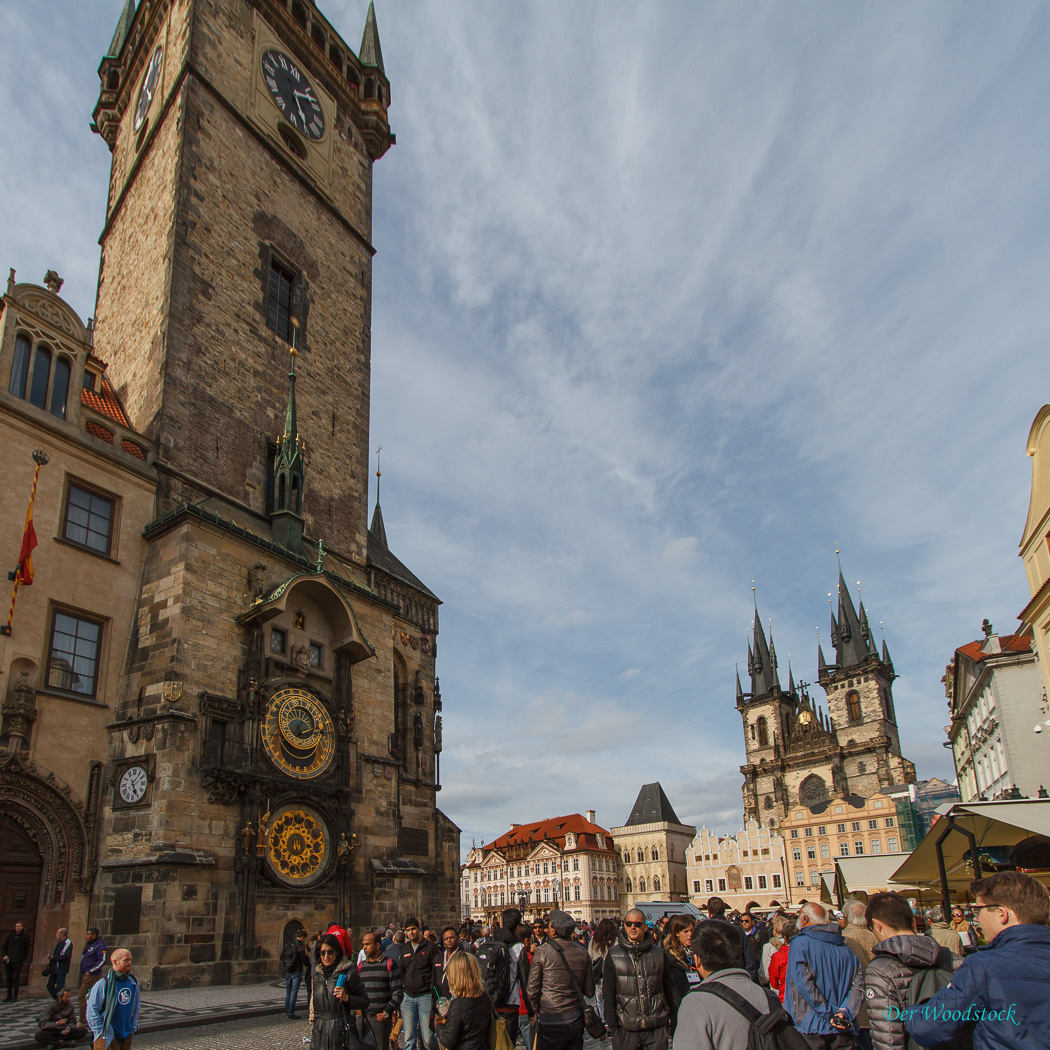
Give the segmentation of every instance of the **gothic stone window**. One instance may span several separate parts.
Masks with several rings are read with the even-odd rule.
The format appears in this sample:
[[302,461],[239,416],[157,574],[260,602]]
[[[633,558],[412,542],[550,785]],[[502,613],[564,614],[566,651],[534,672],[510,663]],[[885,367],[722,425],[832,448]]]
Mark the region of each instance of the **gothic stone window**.
[[860,697],[858,692],[854,690],[847,693],[846,701],[847,709],[847,717],[850,724],[854,724],[860,722],[862,717]]
[[34,346],[26,335],[17,334],[9,382],[9,392],[41,409],[46,409],[59,418],[65,418],[72,365],[69,358],[60,354],[54,355],[50,347],[41,343]]
[[759,746],[766,747],[769,741],[767,721],[764,716],[759,718],[757,723],[758,739]]
[[659,892],[661,887],[660,882],[659,876],[654,876],[653,881],[653,892]]
[[659,859],[659,854],[658,849],[655,845],[651,849],[651,859],[655,861]]
[[644,854],[642,849],[638,847],[637,852],[637,861],[640,863],[644,862]]

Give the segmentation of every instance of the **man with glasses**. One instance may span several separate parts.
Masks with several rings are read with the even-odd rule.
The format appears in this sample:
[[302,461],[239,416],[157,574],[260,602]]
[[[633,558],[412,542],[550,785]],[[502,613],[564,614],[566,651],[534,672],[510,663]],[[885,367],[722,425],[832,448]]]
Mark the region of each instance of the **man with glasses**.
[[965,1028],[971,1029],[973,1050],[1044,1050],[1050,1046],[1050,932],[1050,899],[1043,884],[1021,872],[1001,872],[970,883],[970,893],[977,899],[972,909],[989,946],[965,959],[949,986],[941,989],[906,1021],[907,1032],[920,1046],[931,1047],[949,1043]]
[[547,924],[541,920],[537,919],[532,921],[532,933],[535,947],[545,942],[547,938]]
[[672,1004],[676,1001],[674,979],[669,959],[648,929],[644,913],[637,909],[627,912],[623,922],[624,930],[609,950],[603,971],[602,991],[606,1021],[614,1050],[666,1050],[672,1021]]
[[433,1002],[432,990],[435,977],[435,964],[439,960],[441,950],[434,943],[423,937],[418,919],[410,918],[405,921],[405,934],[407,939],[401,950],[400,961],[404,992],[401,1009],[405,1035],[405,1050],[417,1050],[421,1031],[423,1050],[437,1050],[437,1043],[430,1024]]

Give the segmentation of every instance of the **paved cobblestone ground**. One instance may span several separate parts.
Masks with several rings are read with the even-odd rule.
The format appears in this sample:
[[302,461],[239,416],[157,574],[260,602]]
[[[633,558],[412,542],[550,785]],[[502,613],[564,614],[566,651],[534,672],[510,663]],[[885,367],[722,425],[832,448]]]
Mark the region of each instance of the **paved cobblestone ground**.
[[276,1017],[258,1018],[162,1032],[138,1034],[133,1041],[135,1050],[302,1050],[304,1037],[309,1037],[310,1026],[307,1020],[291,1021],[281,1014]]

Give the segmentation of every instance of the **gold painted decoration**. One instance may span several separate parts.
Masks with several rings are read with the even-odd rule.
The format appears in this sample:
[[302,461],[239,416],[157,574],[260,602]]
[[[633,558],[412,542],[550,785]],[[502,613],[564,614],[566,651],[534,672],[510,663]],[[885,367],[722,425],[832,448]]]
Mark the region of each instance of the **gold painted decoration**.
[[266,856],[275,873],[282,879],[294,885],[307,885],[322,874],[331,850],[330,835],[322,818],[306,806],[290,805],[278,810],[267,833],[266,844]]
[[326,708],[313,694],[301,688],[291,687],[276,692],[268,704],[261,731],[264,750],[276,767],[289,776],[299,779],[310,779],[320,776],[329,768],[334,757],[335,741],[334,725]]

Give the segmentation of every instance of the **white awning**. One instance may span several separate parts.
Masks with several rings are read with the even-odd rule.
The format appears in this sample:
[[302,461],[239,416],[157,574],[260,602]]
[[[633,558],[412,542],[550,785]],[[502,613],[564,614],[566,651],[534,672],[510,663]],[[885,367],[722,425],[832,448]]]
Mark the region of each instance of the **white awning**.
[[[939,886],[940,880],[937,855],[937,841],[946,828],[943,822],[950,816],[956,825],[971,832],[975,838],[979,856],[982,848],[1011,847],[1035,835],[1050,836],[1050,798],[1016,801],[956,803],[936,822],[916,848],[892,875],[891,882],[897,886]],[[950,889],[964,889],[974,876],[967,866],[969,858],[969,841],[964,834],[952,830],[942,842],[942,852]]]

